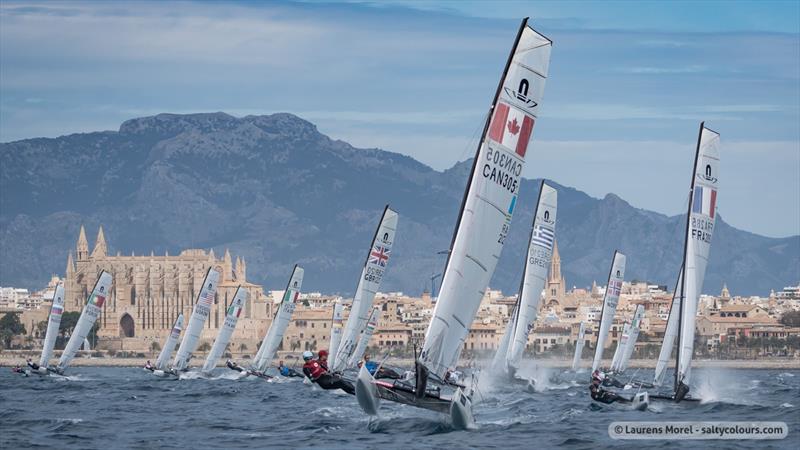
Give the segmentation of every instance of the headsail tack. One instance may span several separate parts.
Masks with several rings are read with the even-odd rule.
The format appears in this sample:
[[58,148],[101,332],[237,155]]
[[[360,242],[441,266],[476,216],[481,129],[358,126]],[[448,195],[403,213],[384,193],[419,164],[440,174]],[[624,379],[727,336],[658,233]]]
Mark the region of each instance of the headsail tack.
[[389,261],[398,221],[398,214],[387,205],[384,210],[382,217],[375,234],[362,271],[342,336],[337,349],[330,349],[330,367],[332,371],[340,371],[345,369],[355,352],[360,334],[368,322],[375,294],[379,289]]
[[183,328],[184,322],[184,316],[182,312],[177,318],[172,328],[156,361],[155,366],[156,370],[166,370],[173,351],[174,351]]
[[226,312],[224,322],[202,368],[202,372],[209,373],[215,368],[218,361],[227,347],[235,328],[242,310],[248,298],[248,290],[239,286]]
[[266,370],[273,359],[287,328],[296,307],[296,305],[302,286],[304,271],[302,267],[295,265],[282,298],[280,305],[267,333],[264,338],[258,353],[254,361],[254,367],[257,371],[262,373]]
[[597,337],[595,353],[591,371],[599,369],[606,341],[613,322],[623,282],[626,262],[625,254],[615,251],[606,289],[601,316],[601,321]]
[[112,274],[102,270],[90,295],[87,300],[81,315],[60,358],[57,368],[57,372],[63,372],[69,365],[80,348],[100,314],[102,308],[110,291],[112,283]]
[[475,158],[459,216],[433,317],[426,333],[419,362],[431,373],[441,378],[456,364],[465,339],[494,270],[507,236],[516,203],[529,142],[537,116],[547,76],[552,42],[534,30],[524,21],[521,27],[494,99]]
[[50,360],[52,356],[57,337],[64,308],[64,301],[65,291],[63,283],[58,283],[55,290],[51,308],[41,356],[39,363],[40,368],[47,368]]
[[208,269],[191,316],[183,339],[180,345],[173,363],[173,369],[179,371],[185,369],[188,365],[190,359],[198,344],[205,323],[210,313],[218,285],[220,273],[217,269],[212,267]]

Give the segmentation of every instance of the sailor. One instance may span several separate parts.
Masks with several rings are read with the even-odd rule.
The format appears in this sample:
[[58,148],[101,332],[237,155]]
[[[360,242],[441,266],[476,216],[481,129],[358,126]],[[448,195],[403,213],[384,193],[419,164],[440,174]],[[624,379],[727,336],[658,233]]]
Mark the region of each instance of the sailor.
[[365,365],[369,373],[377,378],[396,379],[400,379],[402,376],[392,369],[389,368],[379,367],[378,363],[371,361],[369,355],[365,354],[362,362],[358,364],[359,368],[363,365]]
[[144,368],[145,369],[150,371],[154,371],[154,368],[151,363],[150,360],[147,360],[145,365]]
[[325,371],[329,371],[328,364],[328,351],[324,349],[323,349],[318,352],[318,361],[319,365],[323,367]]
[[605,375],[597,369],[592,375],[592,381],[590,387],[590,394],[592,399],[601,403],[610,404],[618,401],[625,402],[626,400],[622,397],[612,392],[604,390],[602,387],[602,383]]
[[327,390],[332,389],[341,389],[354,396],[355,390],[353,384],[345,380],[338,375],[329,373],[320,363],[320,361],[313,359],[313,353],[309,351],[304,351],[303,356],[305,363],[303,367],[303,372],[311,381],[316,383],[322,388]]
[[283,364],[285,363],[281,360],[280,359],[278,369],[280,374],[285,377],[301,377],[303,376],[293,369],[288,367]]
[[234,370],[238,372],[241,372],[243,369],[234,362],[229,359],[226,362],[226,366],[232,370]]
[[17,373],[24,373],[24,371],[20,366],[18,363],[16,366],[12,368],[12,372]]
[[39,365],[33,362],[31,358],[28,358],[27,361],[27,366],[36,371],[40,370],[39,369]]

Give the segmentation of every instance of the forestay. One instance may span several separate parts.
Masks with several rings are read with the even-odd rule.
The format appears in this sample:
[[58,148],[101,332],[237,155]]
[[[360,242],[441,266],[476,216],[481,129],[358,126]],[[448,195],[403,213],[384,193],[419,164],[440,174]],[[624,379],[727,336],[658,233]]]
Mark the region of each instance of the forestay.
[[48,368],[50,359],[52,356],[57,337],[64,308],[64,297],[65,291],[63,283],[58,283],[54,292],[53,301],[51,308],[41,356],[40,358],[39,365],[42,368]]
[[683,266],[681,266],[677,283],[674,291],[664,335],[654,375],[654,384],[660,386],[663,382],[667,366],[673,350],[679,332],[680,312],[680,307],[683,277]]
[[580,361],[582,353],[585,343],[585,323],[581,322],[579,331],[578,336],[576,341],[575,352],[572,365],[572,370],[575,371],[579,368]]
[[691,373],[691,363],[693,355],[697,307],[702,288],[714,230],[719,180],[719,134],[701,125],[692,183],[692,192],[685,241],[683,297],[681,307],[678,364],[676,383],[676,389],[681,385],[688,386]]
[[362,358],[367,348],[369,342],[378,324],[380,318],[381,308],[377,306],[374,306],[370,315],[370,318],[360,336],[358,344],[348,363],[348,366],[355,366]]
[[379,289],[389,261],[398,221],[398,214],[387,205],[384,210],[382,217],[374,236],[361,273],[349,314],[341,339],[335,354],[330,349],[330,366],[332,371],[340,371],[346,368],[356,349],[359,336],[368,322],[375,295]]
[[254,368],[260,372],[264,372],[272,361],[283,337],[293,314],[301,291],[304,274],[304,270],[301,266],[295,265],[280,303],[278,310],[262,343],[258,353],[254,361]]
[[155,368],[158,370],[166,370],[173,351],[174,351],[184,325],[184,316],[182,312],[177,318],[167,338],[155,364]]
[[330,368],[336,361],[335,356],[338,350],[342,335],[343,311],[343,306],[340,299],[334,302],[330,341],[330,348],[328,349],[329,357],[328,364]]
[[86,338],[100,314],[112,284],[112,274],[102,270],[90,295],[87,300],[83,310],[62,354],[57,367],[60,373],[67,368]]
[[227,310],[223,325],[220,330],[202,368],[202,372],[209,373],[215,368],[218,361],[227,347],[235,328],[242,310],[248,298],[248,290],[239,286]]
[[555,236],[557,205],[557,191],[542,181],[529,240],[529,244],[520,292],[520,305],[507,358],[507,366],[515,371],[519,368],[523,352],[528,342],[528,336],[536,320],[541,296],[545,283],[552,255]]
[[186,330],[173,363],[173,369],[179,371],[185,369],[188,365],[189,361],[199,342],[205,322],[210,314],[211,306],[214,300],[219,281],[220,273],[216,268],[209,268],[204,280]]
[[594,358],[592,366],[592,372],[599,368],[602,358],[604,348],[611,326],[613,322],[624,277],[626,259],[625,255],[617,251],[615,251],[605,293],[601,315],[601,321],[598,333]]
[[494,99],[474,161],[444,274],[440,292],[433,316],[426,333],[420,360],[428,370],[441,378],[456,364],[465,339],[495,268],[507,236],[518,196],[525,159],[547,76],[552,42],[526,24],[521,28]]
[[635,311],[633,319],[630,325],[627,342],[624,348],[619,362],[617,368],[617,372],[623,372],[626,370],[636,344],[640,330],[641,323],[644,313],[644,305],[638,305]]

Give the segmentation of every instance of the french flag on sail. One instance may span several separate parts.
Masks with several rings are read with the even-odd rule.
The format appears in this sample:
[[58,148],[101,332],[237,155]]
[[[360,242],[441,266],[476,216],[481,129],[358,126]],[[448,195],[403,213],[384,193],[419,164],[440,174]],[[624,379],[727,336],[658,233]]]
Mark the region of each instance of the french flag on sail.
[[512,108],[508,104],[500,102],[496,106],[489,131],[489,138],[502,145],[507,148],[512,149],[521,157],[525,156],[528,143],[530,139],[534,122],[532,118],[516,108]]
[[715,214],[716,198],[716,190],[709,187],[701,186],[697,186],[695,189],[692,210],[693,213],[699,213],[707,216],[713,219]]

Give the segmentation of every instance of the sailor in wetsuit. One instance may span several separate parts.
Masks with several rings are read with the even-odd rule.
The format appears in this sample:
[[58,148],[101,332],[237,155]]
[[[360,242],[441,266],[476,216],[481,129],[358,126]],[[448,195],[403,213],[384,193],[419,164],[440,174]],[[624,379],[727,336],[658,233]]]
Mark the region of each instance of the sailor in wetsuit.
[[323,367],[325,371],[329,371],[328,364],[328,351],[324,349],[321,350],[320,351],[319,349],[317,363],[318,361],[319,365]]
[[626,402],[626,399],[612,392],[604,390],[602,387],[602,382],[605,377],[603,373],[597,370],[592,375],[592,381],[590,387],[590,394],[592,399],[601,403],[610,404],[618,401],[622,402]]
[[317,383],[322,389],[341,389],[353,396],[355,393],[355,388],[351,383],[343,379],[338,375],[329,373],[320,363],[318,360],[313,359],[313,354],[309,351],[304,351],[303,356],[305,363],[303,367],[303,372],[311,381]]
[[145,365],[144,368],[145,369],[150,371],[154,371],[155,369],[152,365],[150,361],[151,360],[147,360]]
[[286,366],[285,366],[283,361],[281,360],[279,363],[278,369],[280,374],[285,377],[301,377],[304,375],[302,375],[293,369]]
[[31,358],[28,358],[27,361],[27,366],[34,370],[34,371],[38,371],[40,367],[39,365],[33,362]]
[[238,372],[242,372],[244,369],[242,368],[236,363],[229,359],[226,361],[226,365],[229,369],[234,370]]

